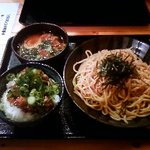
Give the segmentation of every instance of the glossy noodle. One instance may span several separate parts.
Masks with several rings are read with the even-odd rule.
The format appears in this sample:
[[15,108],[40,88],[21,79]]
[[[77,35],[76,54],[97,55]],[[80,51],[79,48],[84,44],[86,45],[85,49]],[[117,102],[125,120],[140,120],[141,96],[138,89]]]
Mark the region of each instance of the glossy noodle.
[[[98,111],[101,111],[103,115],[108,115],[115,120],[119,121],[123,120],[125,123],[138,117],[144,117],[150,115],[150,66],[144,62],[134,54],[130,48],[126,49],[119,49],[109,50],[105,49],[94,54],[93,55],[89,49],[85,51],[87,57],[81,61],[77,62],[73,65],[73,70],[75,71],[75,75],[73,79],[74,93],[78,95],[85,103],[88,106]],[[113,54],[121,58],[129,63],[132,62],[136,70],[137,74],[126,79],[123,86],[110,85],[104,86],[106,82],[106,78],[100,75],[100,66],[105,58]]]

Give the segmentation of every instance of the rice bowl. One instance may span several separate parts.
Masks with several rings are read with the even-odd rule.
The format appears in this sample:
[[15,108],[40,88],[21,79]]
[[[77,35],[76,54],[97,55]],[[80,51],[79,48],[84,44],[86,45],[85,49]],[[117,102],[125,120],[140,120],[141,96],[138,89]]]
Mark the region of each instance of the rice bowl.
[[[28,125],[33,124],[42,120],[52,112],[60,102],[62,98],[64,90],[63,80],[57,71],[55,70],[51,67],[45,64],[37,63],[35,63],[31,62],[33,63],[22,64],[11,69],[3,73],[0,77],[0,83],[1,81],[0,90],[1,95],[0,102],[0,118],[7,122],[16,125]],[[12,79],[8,81],[8,76],[13,75],[15,76],[13,80]],[[30,80],[25,80],[28,78]]]

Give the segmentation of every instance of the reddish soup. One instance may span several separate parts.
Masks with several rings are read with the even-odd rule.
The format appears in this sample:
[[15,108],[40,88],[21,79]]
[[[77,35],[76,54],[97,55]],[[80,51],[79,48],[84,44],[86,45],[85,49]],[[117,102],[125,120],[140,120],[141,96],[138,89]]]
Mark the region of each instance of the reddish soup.
[[49,33],[41,33],[31,35],[25,39],[23,43],[19,46],[19,50],[18,51],[19,55],[25,59],[33,61],[34,59],[35,61],[48,59],[57,55],[62,52],[65,48],[66,47],[66,43],[65,43],[63,38],[55,35],[49,32]]

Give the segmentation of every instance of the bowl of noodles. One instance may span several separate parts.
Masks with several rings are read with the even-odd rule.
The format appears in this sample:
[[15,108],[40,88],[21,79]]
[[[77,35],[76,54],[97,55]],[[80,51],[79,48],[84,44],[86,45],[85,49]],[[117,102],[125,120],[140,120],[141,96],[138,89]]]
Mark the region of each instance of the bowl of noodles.
[[29,62],[31,63],[21,64],[16,66],[4,72],[0,77],[0,96],[1,94],[0,101],[0,118],[6,122],[12,125],[22,127],[32,126],[37,124],[49,117],[52,112],[56,111],[56,109],[60,103],[62,99],[64,91],[64,84],[62,79],[58,72],[55,69],[48,65],[36,62]]
[[65,86],[69,95],[74,103],[86,114],[92,118],[102,123],[118,127],[139,127],[146,126],[150,125],[150,69],[148,55],[150,47],[149,44],[130,37],[122,36],[100,36],[91,39],[84,42],[80,45],[75,48],[69,56],[65,64],[63,73],[63,77],[65,82]]

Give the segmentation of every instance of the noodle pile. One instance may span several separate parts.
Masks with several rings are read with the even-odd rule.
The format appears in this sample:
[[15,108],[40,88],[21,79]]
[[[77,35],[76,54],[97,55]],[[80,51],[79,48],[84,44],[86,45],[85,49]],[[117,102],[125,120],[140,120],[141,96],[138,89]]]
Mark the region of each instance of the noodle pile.
[[[150,66],[144,62],[134,54],[130,48],[126,49],[115,49],[110,51],[105,49],[94,54],[93,55],[89,49],[85,51],[87,58],[75,63],[73,66],[73,70],[75,71],[75,75],[73,79],[74,93],[78,95],[85,103],[85,104],[94,109],[100,111],[105,115],[109,115],[113,119],[118,121],[123,120],[125,123],[138,117],[144,117],[150,115]],[[133,61],[133,63],[136,68],[138,75],[128,79],[121,88],[114,86],[107,86],[104,88],[105,79],[99,75],[100,69],[100,65],[103,59],[104,59],[111,54],[118,55],[124,59],[126,58],[128,62]],[[78,65],[80,65],[78,69],[76,69]]]

